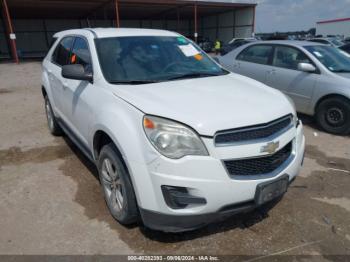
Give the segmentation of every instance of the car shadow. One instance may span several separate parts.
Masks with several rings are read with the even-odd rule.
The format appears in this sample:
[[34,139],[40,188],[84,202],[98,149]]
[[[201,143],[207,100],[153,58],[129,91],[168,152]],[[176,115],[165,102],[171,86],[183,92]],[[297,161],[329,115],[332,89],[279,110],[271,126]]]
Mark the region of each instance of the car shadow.
[[[215,222],[196,230],[179,233],[167,233],[159,231],[155,231],[147,228],[143,225],[141,221],[132,225],[127,226],[123,226],[127,231],[139,227],[139,231],[147,238],[155,241],[167,243],[172,243],[199,238],[202,237],[239,228],[240,229],[251,229],[255,224],[259,223],[268,217],[268,213],[281,199],[276,200],[271,202],[252,211],[245,213],[235,215],[225,218],[225,220]],[[94,163],[87,157],[83,153],[67,136],[63,136],[63,139],[73,153],[97,181],[99,184],[99,176],[98,171]],[[103,194],[101,192],[101,198],[103,198]],[[115,223],[119,223],[116,220]]]
[[303,122],[303,124],[308,126],[319,131],[322,131],[316,122],[314,118],[314,117],[300,113],[297,114],[299,119]]
[[141,225],[140,230],[144,236],[153,241],[164,243],[174,243],[191,240],[229,231],[237,229],[246,230],[250,230],[254,232],[254,225],[261,223],[264,220],[269,217],[269,212],[282,198],[273,201],[252,211],[245,213],[237,214],[227,218],[225,220],[214,222],[204,227],[195,230],[178,233],[170,233],[152,230],[145,227]]

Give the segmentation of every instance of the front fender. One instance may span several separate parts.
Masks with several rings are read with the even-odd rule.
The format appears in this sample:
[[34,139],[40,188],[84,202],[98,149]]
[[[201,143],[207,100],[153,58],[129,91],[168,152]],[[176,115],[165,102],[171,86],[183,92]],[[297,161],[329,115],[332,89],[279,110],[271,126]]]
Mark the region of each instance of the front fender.
[[[96,117],[96,123],[92,128],[90,144],[93,153],[93,138],[97,131],[103,131],[110,137],[120,152],[128,169],[134,188],[138,204],[142,207],[152,208],[152,203],[157,203],[154,194],[147,195],[147,199],[142,192],[154,192],[152,180],[148,171],[147,165],[159,157],[159,153],[155,150],[148,140],[144,132],[142,124],[144,114],[140,111],[119,98],[114,98],[119,100],[119,103],[111,104],[100,111]],[[95,160],[97,157],[95,154],[94,156]]]

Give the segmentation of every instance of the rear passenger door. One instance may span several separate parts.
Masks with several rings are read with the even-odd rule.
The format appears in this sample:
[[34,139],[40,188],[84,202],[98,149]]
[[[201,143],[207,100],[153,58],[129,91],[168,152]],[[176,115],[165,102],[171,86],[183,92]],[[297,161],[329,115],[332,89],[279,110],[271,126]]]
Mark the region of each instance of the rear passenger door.
[[299,71],[298,66],[299,63],[309,63],[314,65],[313,63],[303,51],[292,46],[276,45],[274,49],[274,53],[272,61],[272,69],[267,73],[266,84],[283,92],[292,98],[299,112],[306,112],[312,96],[317,79],[319,75],[318,73],[311,73]]
[[235,61],[234,60],[233,71],[235,72],[254,79],[263,83],[265,83],[267,73],[271,68],[270,64],[273,51],[273,47],[271,45],[263,44],[259,44],[257,45],[253,45],[248,47],[238,54]]

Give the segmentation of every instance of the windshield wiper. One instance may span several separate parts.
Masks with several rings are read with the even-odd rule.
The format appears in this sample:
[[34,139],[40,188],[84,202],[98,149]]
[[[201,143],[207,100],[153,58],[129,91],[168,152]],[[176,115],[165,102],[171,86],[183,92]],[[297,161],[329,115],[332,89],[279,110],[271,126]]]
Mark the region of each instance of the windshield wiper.
[[122,84],[129,85],[140,85],[144,84],[157,83],[161,81],[158,80],[110,80],[112,81],[108,81],[112,84],[117,84],[124,85]]
[[165,79],[168,80],[175,80],[184,79],[197,78],[204,77],[219,76],[224,74],[222,73],[210,73],[200,72],[198,73],[189,73],[175,76]]

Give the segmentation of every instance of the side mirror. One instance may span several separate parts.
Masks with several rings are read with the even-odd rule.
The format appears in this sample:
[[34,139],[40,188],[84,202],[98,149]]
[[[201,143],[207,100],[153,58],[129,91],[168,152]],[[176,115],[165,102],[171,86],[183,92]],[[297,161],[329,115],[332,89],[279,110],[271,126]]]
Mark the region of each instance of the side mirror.
[[85,70],[83,65],[79,64],[72,64],[70,65],[64,65],[62,68],[62,77],[69,79],[80,80],[92,82],[93,78],[92,72],[88,72]]
[[313,64],[307,63],[299,63],[298,66],[298,70],[305,72],[311,73],[316,72],[316,70],[315,66],[311,65]]

